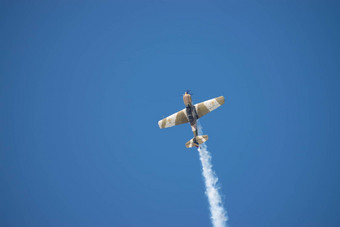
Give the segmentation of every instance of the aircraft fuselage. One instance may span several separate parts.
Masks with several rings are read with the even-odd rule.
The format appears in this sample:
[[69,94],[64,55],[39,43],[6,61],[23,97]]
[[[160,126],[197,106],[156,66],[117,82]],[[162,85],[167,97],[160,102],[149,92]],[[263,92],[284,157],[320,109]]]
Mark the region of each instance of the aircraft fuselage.
[[186,92],[183,96],[183,100],[186,107],[186,113],[190,124],[194,135],[194,139],[197,135],[198,137],[197,127],[197,123],[198,115],[195,107],[192,103],[191,95]]

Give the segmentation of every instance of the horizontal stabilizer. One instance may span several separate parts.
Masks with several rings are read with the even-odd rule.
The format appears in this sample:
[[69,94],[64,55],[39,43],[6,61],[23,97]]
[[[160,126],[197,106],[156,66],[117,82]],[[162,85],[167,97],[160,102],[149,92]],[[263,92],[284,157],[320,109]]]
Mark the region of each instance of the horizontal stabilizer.
[[185,144],[187,148],[196,147],[200,146],[198,145],[201,144],[207,141],[208,139],[208,135],[203,135],[201,136],[197,136],[192,139]]

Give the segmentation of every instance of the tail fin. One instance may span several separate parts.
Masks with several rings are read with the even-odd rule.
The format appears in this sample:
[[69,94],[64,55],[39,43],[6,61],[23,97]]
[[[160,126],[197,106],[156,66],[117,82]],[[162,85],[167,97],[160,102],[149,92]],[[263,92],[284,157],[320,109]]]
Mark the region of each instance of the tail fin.
[[208,135],[203,135],[201,136],[197,136],[190,140],[185,144],[187,148],[190,148],[195,146],[196,147],[200,146],[198,145],[201,144],[207,141],[208,139]]

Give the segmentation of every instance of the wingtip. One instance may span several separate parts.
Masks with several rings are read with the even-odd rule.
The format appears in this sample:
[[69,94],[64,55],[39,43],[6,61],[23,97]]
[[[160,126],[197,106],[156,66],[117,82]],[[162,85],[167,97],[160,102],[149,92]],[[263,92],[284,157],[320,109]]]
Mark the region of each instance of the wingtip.
[[160,120],[159,122],[158,120],[158,125],[160,129],[162,129],[161,125],[162,127],[162,120]]
[[221,105],[223,105],[225,103],[225,99],[224,96],[219,96],[221,97],[216,98],[216,101]]

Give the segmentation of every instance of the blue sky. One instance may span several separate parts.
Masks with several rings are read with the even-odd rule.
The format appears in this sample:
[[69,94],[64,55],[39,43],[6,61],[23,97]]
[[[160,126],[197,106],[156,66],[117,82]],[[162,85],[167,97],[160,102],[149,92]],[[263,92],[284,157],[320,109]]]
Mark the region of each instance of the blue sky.
[[201,119],[205,134],[209,135],[208,147],[212,154],[214,168],[218,176],[231,226],[340,226],[340,197],[339,136],[340,96],[339,39],[340,5],[334,1],[155,1],[2,1],[0,7],[0,107],[0,226],[211,226],[207,201],[197,151],[185,149],[184,143],[193,137],[189,125],[159,130],[157,120],[184,108],[181,96],[186,89],[191,89],[196,103],[222,95],[227,99],[225,105]]

